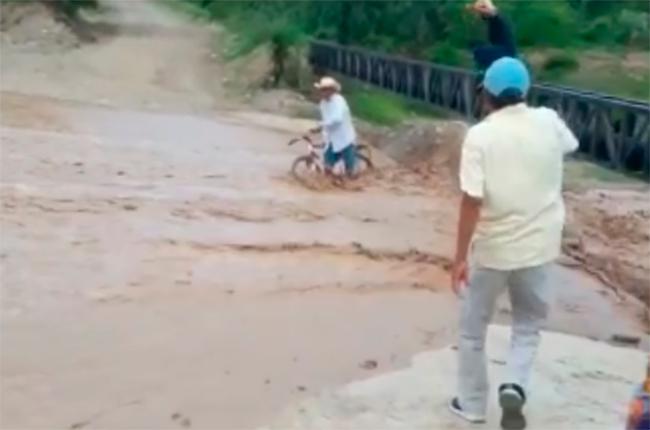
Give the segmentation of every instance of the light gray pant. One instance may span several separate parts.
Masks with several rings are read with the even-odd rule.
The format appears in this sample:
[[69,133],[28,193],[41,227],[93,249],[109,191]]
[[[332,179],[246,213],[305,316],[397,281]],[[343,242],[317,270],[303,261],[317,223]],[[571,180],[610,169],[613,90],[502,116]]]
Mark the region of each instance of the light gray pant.
[[540,266],[510,271],[476,268],[471,272],[468,284],[462,295],[459,348],[459,400],[462,407],[466,412],[479,415],[486,414],[489,389],[485,348],[487,328],[492,317],[497,300],[504,290],[508,288],[512,310],[512,333],[510,350],[507,364],[508,378],[504,383],[516,383],[526,389],[540,338],[540,331],[546,321],[551,298],[550,275],[552,271],[552,264],[547,264]]

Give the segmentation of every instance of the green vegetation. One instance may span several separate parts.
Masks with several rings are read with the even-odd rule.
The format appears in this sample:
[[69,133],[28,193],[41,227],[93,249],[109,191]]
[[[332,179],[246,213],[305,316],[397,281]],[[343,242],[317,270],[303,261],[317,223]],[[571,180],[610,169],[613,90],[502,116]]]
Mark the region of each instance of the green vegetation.
[[642,70],[628,69],[618,61],[610,60],[603,64],[590,67],[591,61],[585,60],[581,66],[580,69],[548,80],[557,82],[564,85],[597,90],[605,93],[616,94],[627,97],[650,100],[650,73],[648,67]]
[[393,103],[390,97],[370,91],[361,91],[357,92],[353,92],[347,96],[351,109],[355,114],[358,117],[369,122],[381,125],[391,126],[396,125],[407,119],[409,115],[402,105]]
[[202,7],[200,2],[184,0],[162,0],[164,4],[172,9],[183,13],[193,19],[198,20],[208,20],[212,18],[208,10]]
[[86,8],[98,8],[98,0],[50,0],[67,15],[72,17],[76,17],[80,10]]
[[[388,1],[306,0],[302,1],[280,0],[243,0],[237,1],[215,0],[177,0],[190,5],[210,19],[219,21],[236,34],[235,42],[227,54],[229,58],[245,55],[261,44],[268,43],[273,45],[274,55],[283,62],[289,47],[301,43],[309,37],[322,38],[451,65],[472,67],[469,45],[485,40],[485,26],[474,16],[466,11],[465,7],[469,2],[454,0],[400,0]],[[646,0],[559,0],[555,1],[496,1],[502,13],[515,23],[517,42],[526,55],[541,50],[555,49],[561,51],[540,64],[533,63],[540,78],[563,83],[568,75],[569,80],[588,83],[596,90],[608,90],[614,85],[595,79],[581,79],[590,69],[584,67],[581,56],[575,53],[587,50],[601,50],[621,56],[628,51],[647,51],[650,47],[650,33],[649,29],[650,3]],[[645,80],[638,85],[631,83],[615,93],[647,99],[647,88],[639,90]]]
[[355,116],[366,121],[377,125],[388,126],[393,126],[416,117],[431,117],[435,114],[430,105],[425,105],[400,96],[394,93],[375,88],[371,88],[360,84],[354,84],[348,80],[344,85],[347,100]]

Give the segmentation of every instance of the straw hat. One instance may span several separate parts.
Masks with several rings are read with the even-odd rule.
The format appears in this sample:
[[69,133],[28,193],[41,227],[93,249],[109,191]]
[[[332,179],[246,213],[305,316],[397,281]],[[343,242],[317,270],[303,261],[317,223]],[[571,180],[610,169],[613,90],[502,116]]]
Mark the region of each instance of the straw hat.
[[325,76],[320,79],[320,81],[315,83],[314,86],[315,88],[320,90],[323,89],[332,89],[338,92],[342,91],[341,90],[341,86],[338,81],[331,77]]

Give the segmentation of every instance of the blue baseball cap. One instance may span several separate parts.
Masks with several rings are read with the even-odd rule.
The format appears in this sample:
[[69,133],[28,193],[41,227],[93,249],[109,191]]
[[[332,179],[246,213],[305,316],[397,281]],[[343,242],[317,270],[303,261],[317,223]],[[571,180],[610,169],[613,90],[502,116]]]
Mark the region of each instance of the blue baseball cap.
[[493,62],[485,73],[482,85],[490,94],[496,97],[507,95],[524,97],[530,88],[531,80],[528,70],[522,61],[511,57],[503,57]]

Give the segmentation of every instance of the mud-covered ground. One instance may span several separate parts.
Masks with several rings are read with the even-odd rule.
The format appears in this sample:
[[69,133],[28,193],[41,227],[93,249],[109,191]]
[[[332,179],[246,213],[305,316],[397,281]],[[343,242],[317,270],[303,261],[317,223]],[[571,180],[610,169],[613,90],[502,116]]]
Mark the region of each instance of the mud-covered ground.
[[[429,180],[376,154],[379,172],[363,179],[359,191],[326,187],[318,193],[298,186],[288,175],[288,166],[302,148],[287,148],[286,141],[308,125],[303,121],[232,108],[219,86],[221,66],[213,61],[214,33],[149,2],[112,2],[104,18],[114,30],[95,43],[54,52],[46,45],[2,41],[0,195],[2,200],[0,266],[2,279],[1,422],[3,428],[248,428],[267,422],[288,402],[331,386],[405,365],[414,353],[454,341],[457,302],[449,292],[445,267],[451,254],[455,221],[455,195],[448,180]],[[582,271],[558,267],[558,306],[550,324],[553,329],[606,340],[614,333],[642,334],[645,327],[638,317],[642,306]],[[508,319],[506,303],[500,307],[498,319]]]

